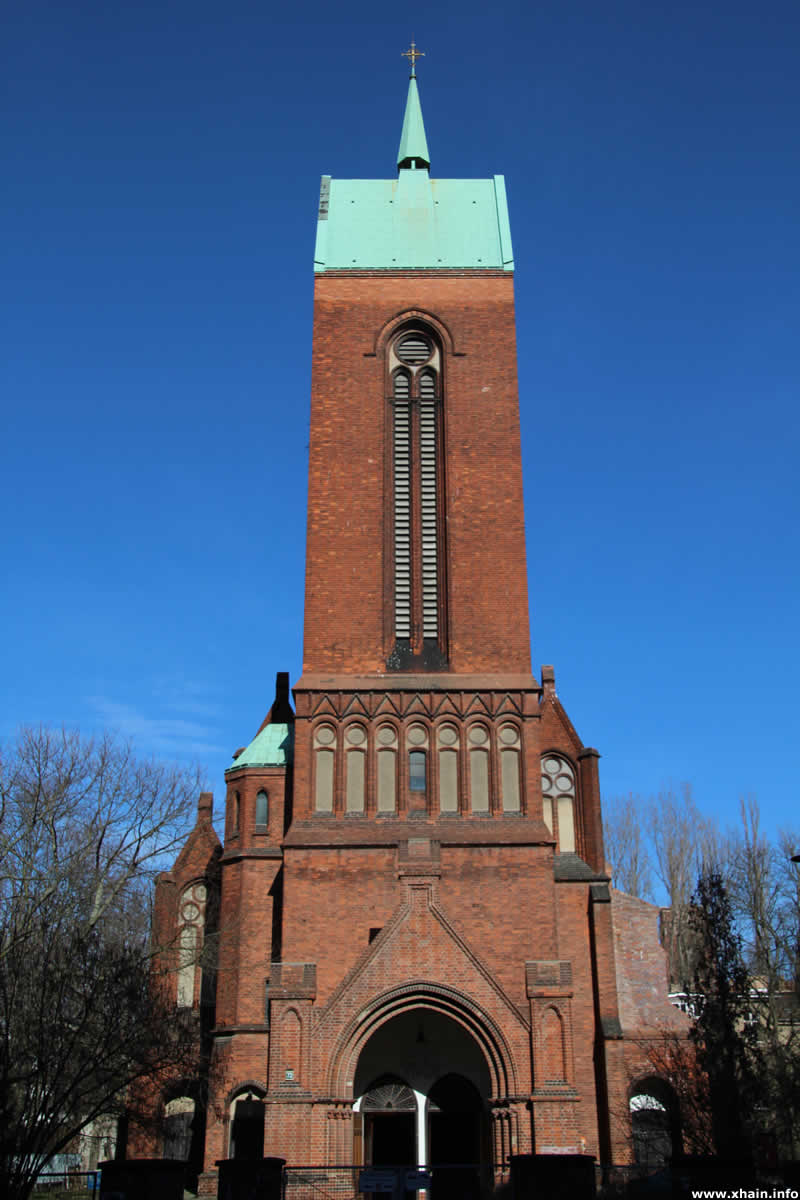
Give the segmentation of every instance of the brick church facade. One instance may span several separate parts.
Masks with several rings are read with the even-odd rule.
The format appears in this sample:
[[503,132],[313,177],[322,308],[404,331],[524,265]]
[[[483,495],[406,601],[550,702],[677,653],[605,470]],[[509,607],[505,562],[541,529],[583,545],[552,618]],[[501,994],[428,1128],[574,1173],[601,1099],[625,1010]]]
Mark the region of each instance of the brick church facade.
[[194,1156],[203,1192],[215,1192],[217,1161],[246,1154],[280,1155],[290,1163],[470,1162],[499,1180],[511,1153],[589,1153],[606,1163],[631,1160],[631,1094],[648,1075],[647,1042],[685,1021],[667,1002],[665,960],[658,942],[658,910],[612,890],[604,858],[597,751],[583,744],[559,700],[551,666],[534,678],[530,655],[517,384],[512,251],[503,180],[433,180],[416,82],[412,71],[395,179],[374,181],[322,179],[316,258],[303,674],[290,695],[285,675],[264,724],[227,770],[224,843],[212,829],[211,796],[201,796],[197,824],[178,860],[157,887],[156,936],[173,950],[177,1006],[194,1010],[209,1047],[209,1078],[176,1082],[160,1099],[164,1140],[132,1142],[133,1153]]

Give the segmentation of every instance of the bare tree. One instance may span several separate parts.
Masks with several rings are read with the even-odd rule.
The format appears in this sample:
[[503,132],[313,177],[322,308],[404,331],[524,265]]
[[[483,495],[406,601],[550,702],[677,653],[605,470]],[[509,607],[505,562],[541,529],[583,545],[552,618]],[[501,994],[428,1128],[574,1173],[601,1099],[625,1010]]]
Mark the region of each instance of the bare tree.
[[195,1032],[177,1019],[167,1000],[168,989],[153,985],[153,949],[149,938],[151,877],[184,837],[199,782],[195,772],[136,759],[128,746],[108,736],[89,741],[72,732],[27,729],[4,751],[0,760],[0,1191],[11,1197],[25,1197],[48,1158],[68,1144],[89,1120],[112,1109],[131,1082],[153,1073],[184,1070],[196,1050]]
[[756,1147],[774,1137],[774,1150],[793,1160],[800,1142],[800,987],[800,867],[790,859],[800,850],[800,834],[783,832],[776,841],[764,836],[757,799],[741,800],[739,828],[724,832],[696,806],[689,783],[645,801],[631,796],[606,804],[606,845],[617,885],[646,898],[650,890],[649,862],[668,904],[663,913],[662,940],[668,953],[672,991],[684,992],[697,1020],[693,1045],[670,1039],[653,1050],[655,1074],[670,1079],[680,1099],[687,1142],[699,1148],[708,1143],[713,1125],[716,1143],[724,1142],[722,1130],[728,1122],[746,1131]]
[[603,806],[604,842],[607,859],[611,867],[614,886],[627,893],[646,899],[653,899],[651,862],[647,845],[646,826],[646,807],[641,798],[630,793],[625,796],[612,797],[605,800]]
[[696,942],[690,918],[692,897],[698,877],[706,870],[720,870],[720,861],[727,857],[727,847],[713,820],[703,816],[695,802],[690,783],[682,783],[677,791],[672,787],[662,790],[650,803],[648,819],[653,841],[655,873],[666,894],[668,906],[663,927],[663,940],[668,957],[672,989],[686,989],[693,978],[696,968]]

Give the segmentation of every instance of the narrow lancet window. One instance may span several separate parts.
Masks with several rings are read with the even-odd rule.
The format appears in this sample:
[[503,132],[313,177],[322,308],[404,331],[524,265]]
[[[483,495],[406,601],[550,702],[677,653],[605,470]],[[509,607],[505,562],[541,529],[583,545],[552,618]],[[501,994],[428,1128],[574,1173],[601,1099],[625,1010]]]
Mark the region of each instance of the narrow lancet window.
[[499,731],[500,753],[500,775],[503,812],[519,812],[521,805],[520,782],[520,737],[518,729],[509,723],[501,727]]
[[387,666],[394,669],[443,669],[446,665],[446,620],[444,606],[444,541],[441,350],[431,333],[421,330],[405,330],[396,337],[389,349],[392,416],[391,454],[393,521],[393,646]]
[[441,812],[456,813],[459,807],[458,798],[458,731],[454,726],[446,725],[439,728],[438,732],[439,788],[439,807]]
[[333,813],[333,808],[335,748],[336,736],[335,731],[331,726],[323,725],[317,728],[314,737],[315,759],[315,808],[317,812]]
[[366,760],[365,749],[367,737],[364,729],[359,725],[351,725],[346,729],[345,739],[347,744],[346,755],[346,812],[363,812],[365,805],[365,776]]
[[377,731],[377,812],[383,814],[396,812],[397,735],[396,731],[391,725],[381,725]]
[[426,756],[424,751],[409,751],[409,790],[413,792],[425,792],[426,788]]
[[488,813],[490,809],[489,782],[489,734],[482,725],[471,725],[468,734],[468,740],[470,744],[469,757],[470,781],[470,800],[472,812]]

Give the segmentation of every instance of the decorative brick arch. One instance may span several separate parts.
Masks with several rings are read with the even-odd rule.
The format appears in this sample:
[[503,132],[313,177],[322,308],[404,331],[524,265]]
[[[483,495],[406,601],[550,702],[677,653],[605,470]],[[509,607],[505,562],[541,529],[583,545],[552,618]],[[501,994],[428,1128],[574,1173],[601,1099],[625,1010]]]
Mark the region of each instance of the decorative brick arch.
[[431,311],[419,308],[414,308],[401,311],[387,321],[376,334],[373,353],[382,358],[391,339],[407,325],[427,325],[440,339],[445,354],[450,355],[457,353],[454,342],[453,336],[449,328],[441,319]]
[[268,1091],[268,1084],[266,1080],[259,1081],[254,1079],[247,1079],[237,1082],[229,1088],[224,1098],[224,1103],[227,1110],[235,1099],[242,1098],[244,1093],[253,1092],[258,1094],[258,1098],[263,1100],[266,1096]]
[[476,1042],[486,1061],[491,1083],[490,1102],[517,1095],[518,1087],[518,1073],[509,1044],[495,1020],[471,999],[451,988],[419,979],[390,990],[377,997],[364,1008],[344,1027],[331,1056],[328,1078],[331,1095],[352,1099],[352,1084],[359,1055],[369,1039],[379,1028],[397,1016],[416,1009],[425,1008],[450,1018],[462,1027]]

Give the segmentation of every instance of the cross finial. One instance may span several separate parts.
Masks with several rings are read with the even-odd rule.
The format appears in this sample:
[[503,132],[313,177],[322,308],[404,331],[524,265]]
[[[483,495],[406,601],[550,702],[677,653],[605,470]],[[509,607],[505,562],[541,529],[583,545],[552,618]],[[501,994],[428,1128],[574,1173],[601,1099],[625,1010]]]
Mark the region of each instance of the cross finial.
[[412,77],[415,77],[415,67],[416,59],[419,57],[425,56],[425,52],[422,52],[416,49],[416,45],[412,35],[411,45],[410,49],[401,53],[402,56],[406,57],[410,60]]

